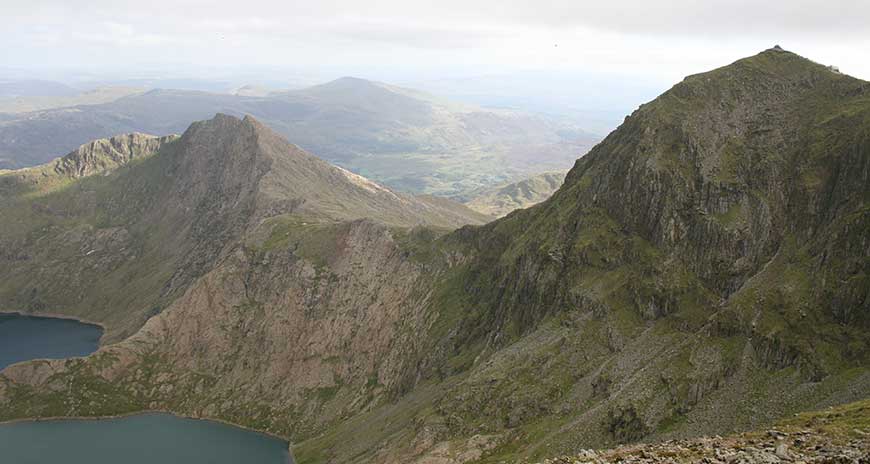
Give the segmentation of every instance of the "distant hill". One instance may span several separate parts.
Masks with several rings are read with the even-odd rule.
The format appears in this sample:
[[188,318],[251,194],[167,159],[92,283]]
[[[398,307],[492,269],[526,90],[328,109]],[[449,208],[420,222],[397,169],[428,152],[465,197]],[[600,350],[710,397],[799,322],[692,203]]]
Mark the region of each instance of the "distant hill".
[[69,95],[67,94],[52,96],[35,95],[0,97],[0,113],[29,113],[42,110],[48,110],[83,105],[92,105],[111,102],[123,97],[143,92],[147,89],[136,87],[105,86]]
[[235,89],[231,93],[236,96],[255,97],[263,97],[267,96],[274,91],[265,87],[254,85],[245,85]]
[[30,79],[32,80],[0,80],[0,98],[17,97],[32,97],[34,96],[47,97],[75,96],[79,91],[62,83],[51,81]]
[[539,174],[523,180],[491,188],[475,194],[473,198],[465,203],[470,209],[495,217],[501,217],[517,209],[525,208],[541,202],[550,197],[562,184],[567,173],[567,171],[550,172]]
[[179,90],[155,90],[96,105],[83,105],[17,114],[0,114],[0,169],[19,168],[43,163],[90,140],[132,132],[159,134],[181,133],[192,121],[204,119],[219,112],[240,116],[250,114],[304,148],[346,168],[404,191],[462,197],[467,192],[545,170],[567,168],[599,139],[574,126],[559,121],[512,111],[492,110],[444,101],[422,93],[356,78],[343,78],[329,83],[301,90],[258,96],[243,96]]

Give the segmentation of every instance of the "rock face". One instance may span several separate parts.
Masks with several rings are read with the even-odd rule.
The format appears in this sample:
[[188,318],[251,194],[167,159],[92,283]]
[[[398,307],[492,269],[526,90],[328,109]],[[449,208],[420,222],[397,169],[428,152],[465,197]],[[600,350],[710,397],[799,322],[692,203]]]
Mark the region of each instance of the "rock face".
[[[153,177],[154,193],[134,216],[173,226],[152,249],[133,246],[134,256],[155,256],[167,246],[183,250],[163,274],[115,270],[131,291],[154,277],[166,303],[132,336],[83,360],[22,363],[0,373],[0,419],[60,415],[100,415],[154,408],[226,420],[289,437],[299,462],[528,462],[626,442],[681,439],[768,424],[791,413],[864,398],[870,393],[870,340],[868,334],[870,255],[870,85],[775,48],[711,72],[689,77],[637,111],[572,169],[551,199],[491,223],[447,233],[417,223],[447,226],[459,223],[440,201],[404,197],[305,155],[252,121],[223,117],[195,125],[154,159]],[[33,218],[71,213],[70,204],[111,205],[137,189],[127,181],[119,194],[78,181],[79,196],[17,204],[13,223],[34,237]],[[129,225],[90,223],[87,234],[55,223],[48,228],[116,244],[143,233]],[[42,237],[3,259],[30,263],[50,238]],[[19,298],[34,294],[25,282],[11,280],[5,290]],[[97,183],[104,186],[127,180],[122,169]],[[42,277],[60,264],[36,268]],[[123,256],[120,245],[106,260]]]

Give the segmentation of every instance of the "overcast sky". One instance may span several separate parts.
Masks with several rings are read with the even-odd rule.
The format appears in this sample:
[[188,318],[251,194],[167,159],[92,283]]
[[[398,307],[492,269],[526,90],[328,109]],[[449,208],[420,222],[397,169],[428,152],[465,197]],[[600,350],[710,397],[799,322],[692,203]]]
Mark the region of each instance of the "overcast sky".
[[822,63],[838,65],[845,73],[870,79],[870,1],[866,0],[646,0],[434,0],[428,1],[402,0],[305,0],[0,0],[4,26],[0,31],[0,67],[25,68],[77,68],[133,74],[147,70],[183,74],[207,67],[230,68],[261,66],[359,74],[378,74],[379,79],[415,75],[437,78],[525,70],[556,72],[589,71],[620,74],[657,82],[673,82],[687,75],[722,65],[777,44]]

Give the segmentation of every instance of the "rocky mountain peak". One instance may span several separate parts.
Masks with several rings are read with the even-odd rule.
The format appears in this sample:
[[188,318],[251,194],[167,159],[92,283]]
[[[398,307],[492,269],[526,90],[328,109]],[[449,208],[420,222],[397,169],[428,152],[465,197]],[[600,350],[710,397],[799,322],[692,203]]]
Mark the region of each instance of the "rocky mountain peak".
[[[581,195],[607,210],[619,222],[655,244],[683,253],[687,262],[725,294],[738,288],[744,279],[776,253],[788,231],[807,235],[832,217],[839,206],[854,202],[854,192],[866,189],[860,175],[846,166],[866,166],[866,158],[848,147],[848,140],[857,140],[866,114],[870,83],[843,75],[796,54],[774,48],[714,70],[691,76],[639,109],[585,157],[578,161],[565,182],[567,186],[577,186]],[[837,201],[825,195],[826,190],[837,196]]]
[[287,213],[299,213],[339,220],[370,218],[391,224],[412,225],[420,223],[454,227],[470,223],[483,223],[487,218],[456,203],[435,204],[421,199],[396,193],[374,182],[328,163],[294,145],[249,114],[241,119],[231,115],[219,114],[210,120],[194,123],[180,139],[182,158],[178,168],[189,179],[200,179],[207,175],[209,185],[223,196],[230,192],[245,194],[259,219]]

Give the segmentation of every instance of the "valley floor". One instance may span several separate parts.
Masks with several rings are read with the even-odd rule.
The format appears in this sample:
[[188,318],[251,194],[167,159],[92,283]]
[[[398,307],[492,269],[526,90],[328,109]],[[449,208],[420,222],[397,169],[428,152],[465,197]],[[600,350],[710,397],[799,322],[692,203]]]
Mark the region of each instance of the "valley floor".
[[575,455],[545,460],[538,464],[621,463],[740,463],[752,464],[788,462],[801,463],[870,463],[870,399],[820,412],[802,414],[781,423],[777,427],[761,432],[753,432],[725,437],[718,436],[684,440],[673,440],[652,444],[632,444],[608,450],[584,450]]

